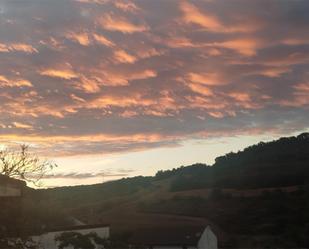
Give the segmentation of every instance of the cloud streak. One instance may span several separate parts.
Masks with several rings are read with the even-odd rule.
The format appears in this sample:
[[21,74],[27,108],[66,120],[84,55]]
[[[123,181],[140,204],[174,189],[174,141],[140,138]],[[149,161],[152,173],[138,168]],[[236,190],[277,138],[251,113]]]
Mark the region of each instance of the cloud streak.
[[119,169],[118,171],[114,172],[109,171],[105,172],[99,172],[95,173],[91,172],[82,173],[76,172],[65,173],[61,173],[46,175],[42,178],[45,179],[70,179],[81,180],[95,178],[109,178],[122,177],[126,177],[130,175],[130,173],[132,173],[135,171],[133,170],[129,170]]

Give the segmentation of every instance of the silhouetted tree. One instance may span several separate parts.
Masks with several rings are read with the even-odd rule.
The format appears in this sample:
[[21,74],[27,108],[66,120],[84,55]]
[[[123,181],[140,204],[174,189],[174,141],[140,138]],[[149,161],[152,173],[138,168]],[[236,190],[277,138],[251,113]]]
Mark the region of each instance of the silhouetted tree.
[[29,146],[25,144],[21,145],[19,150],[15,150],[5,149],[0,150],[0,174],[2,174],[14,178],[26,181],[32,183],[36,185],[40,184],[40,181],[43,177],[45,175],[57,165],[48,160],[39,158],[38,156],[34,154],[29,152]]

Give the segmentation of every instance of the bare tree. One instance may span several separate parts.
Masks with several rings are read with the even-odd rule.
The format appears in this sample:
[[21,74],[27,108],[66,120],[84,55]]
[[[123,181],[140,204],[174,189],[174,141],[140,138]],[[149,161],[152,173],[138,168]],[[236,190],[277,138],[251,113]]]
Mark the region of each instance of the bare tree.
[[57,165],[48,160],[42,159],[38,157],[38,156],[34,154],[29,152],[29,146],[24,144],[20,146],[20,150],[12,150],[6,149],[0,150],[0,174],[6,175],[10,177],[26,181],[35,185],[39,185],[42,178]]

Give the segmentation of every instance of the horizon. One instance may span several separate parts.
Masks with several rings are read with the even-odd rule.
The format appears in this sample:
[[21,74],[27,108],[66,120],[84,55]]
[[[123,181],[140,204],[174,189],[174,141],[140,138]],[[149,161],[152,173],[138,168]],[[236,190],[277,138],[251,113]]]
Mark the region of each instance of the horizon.
[[[130,177],[141,176],[145,177],[150,176],[155,176],[156,173],[161,170],[170,170],[184,166],[189,166],[200,163],[210,166],[213,166],[216,158],[232,152],[239,152],[250,146],[255,145],[261,142],[269,142],[274,141],[283,137],[288,137],[297,136],[307,131],[292,133],[288,136],[279,135],[270,138],[265,135],[263,139],[250,137],[230,138],[226,139],[222,138],[214,143],[204,141],[204,143],[208,143],[212,148],[213,156],[203,156],[204,151],[206,148],[205,144],[198,146],[199,153],[193,158],[181,157],[177,159],[177,162],[168,160],[164,154],[169,153],[170,149],[162,148],[149,150],[141,154],[138,152],[134,152],[117,155],[112,155],[102,158],[97,155],[93,155],[82,157],[78,157],[81,167],[87,163],[92,165],[93,169],[98,171],[89,172],[89,171],[84,172],[82,171],[77,172],[71,171],[64,171],[60,166],[59,171],[55,170],[51,174],[44,177],[44,185],[39,187],[42,188],[69,187],[73,186],[99,184]],[[130,160],[130,164],[134,164],[134,160],[138,162],[138,166],[141,164],[145,164],[151,168],[139,170],[138,167],[131,167],[124,161],[129,158]],[[76,160],[69,157],[66,157],[55,160],[61,165],[68,165]],[[174,153],[180,154],[185,153],[187,149],[185,145],[174,149]],[[154,158],[159,154],[161,157],[163,153],[163,160],[161,159],[153,163],[149,162],[149,158]],[[65,185],[60,185],[63,180],[67,181]],[[122,166],[121,168],[117,168],[118,164]],[[205,158],[205,161],[201,161],[201,158]],[[48,185],[48,183],[55,184],[57,185]],[[105,166],[103,171],[101,166]],[[155,163],[158,167],[153,166]],[[136,155],[137,159],[133,157]]]
[[228,2],[209,0],[205,1],[191,0],[152,1],[136,0],[92,0],[36,1],[26,2],[3,0],[0,5],[0,148],[14,148],[23,143],[29,144],[32,151],[41,157],[51,159],[60,166],[44,178],[44,187],[69,186],[84,184],[91,184],[140,175],[148,176],[153,175],[159,170],[166,170],[196,163],[213,164],[215,158],[232,151],[236,152],[256,143],[299,134],[309,130],[309,83],[308,78],[309,50],[308,15],[309,1],[282,1],[238,0]]

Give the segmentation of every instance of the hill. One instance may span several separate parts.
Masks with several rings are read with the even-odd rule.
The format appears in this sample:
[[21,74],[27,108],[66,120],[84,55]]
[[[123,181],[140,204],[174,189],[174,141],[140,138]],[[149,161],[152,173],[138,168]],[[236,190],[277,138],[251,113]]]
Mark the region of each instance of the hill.
[[216,159],[214,165],[197,164],[166,171],[159,171],[154,177],[141,177],[127,178],[111,182],[86,186],[66,187],[42,190],[30,190],[25,196],[25,212],[29,220],[24,223],[33,226],[35,220],[38,228],[43,223],[47,226],[54,226],[61,225],[72,216],[89,223],[110,223],[115,232],[129,236],[132,231],[141,227],[168,226],[181,226],[191,224],[213,224],[222,236],[222,246],[243,247],[275,246],[284,247],[302,247],[309,246],[307,235],[309,230],[309,133],[304,133],[296,137],[289,137],[266,143],[261,142],[236,153],[229,153]]

